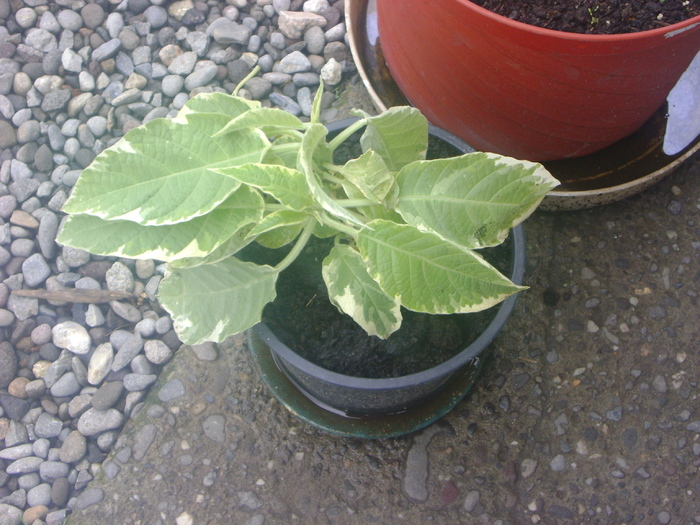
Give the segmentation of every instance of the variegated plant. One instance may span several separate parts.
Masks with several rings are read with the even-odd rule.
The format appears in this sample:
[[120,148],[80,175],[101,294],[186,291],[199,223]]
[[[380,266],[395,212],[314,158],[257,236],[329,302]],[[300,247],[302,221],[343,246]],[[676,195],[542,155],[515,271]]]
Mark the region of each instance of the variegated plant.
[[[178,336],[187,344],[222,340],[259,322],[265,305],[274,300],[277,276],[294,260],[312,235],[336,239],[322,267],[331,302],[358,322],[370,334],[385,338],[401,326],[400,307],[435,314],[475,312],[490,307],[523,288],[512,283],[473,250],[502,243],[511,228],[533,212],[545,194],[559,183],[540,165],[487,153],[473,153],[453,158],[426,161],[428,122],[416,109],[398,106],[377,117],[358,111],[359,120],[329,142],[326,128],[319,123],[320,95],[315,101],[309,124],[281,110],[262,107],[259,103],[215,92],[193,97],[174,119],[157,119],[129,132],[117,143],[100,154],[82,174],[64,208],[67,214],[58,242],[102,255],[165,261],[168,269],[159,289],[159,301],[172,316]],[[294,243],[287,256],[275,267],[240,261],[234,254],[253,241],[274,249]],[[350,136],[364,128],[361,156],[342,164],[334,164],[333,153]]]

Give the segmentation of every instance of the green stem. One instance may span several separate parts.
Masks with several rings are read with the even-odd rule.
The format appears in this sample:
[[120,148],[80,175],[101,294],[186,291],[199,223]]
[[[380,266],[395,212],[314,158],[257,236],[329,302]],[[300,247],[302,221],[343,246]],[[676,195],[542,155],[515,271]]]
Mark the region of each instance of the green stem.
[[243,86],[251,79],[257,75],[257,73],[261,70],[260,66],[255,66],[247,76],[237,85],[232,94],[235,96],[238,96],[238,93]]
[[292,250],[289,253],[275,268],[276,272],[280,272],[287,268],[298,256],[306,245],[312,234],[315,227],[316,221],[313,217],[309,217],[306,222],[303,230]]
[[339,145],[343,142],[349,137],[360,129],[367,124],[366,119],[361,119],[356,122],[347,127],[347,128],[338,134],[328,145],[331,152],[335,151]]
[[326,215],[319,219],[325,224],[341,232],[349,235],[354,238],[357,238],[358,231],[353,228],[342,223]]
[[342,185],[343,181],[343,180],[339,178],[327,173],[323,173],[323,179],[336,184],[341,185]]

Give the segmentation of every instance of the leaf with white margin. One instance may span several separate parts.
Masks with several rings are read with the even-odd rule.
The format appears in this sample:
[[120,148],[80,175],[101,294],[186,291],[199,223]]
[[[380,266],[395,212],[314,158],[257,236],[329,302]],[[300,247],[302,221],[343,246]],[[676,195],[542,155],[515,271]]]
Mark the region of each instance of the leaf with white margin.
[[383,220],[373,220],[358,235],[358,248],[369,269],[369,273],[386,293],[410,310],[433,314],[467,313],[484,310],[499,303],[509,296],[525,288],[514,284],[476,253],[462,248],[431,233],[423,232],[412,226],[398,224]]
[[283,166],[262,164],[257,163],[230,168],[221,169],[216,171],[243,183],[257,188],[273,197],[283,205],[295,211],[301,211],[313,205],[314,200],[303,173]]
[[188,221],[170,225],[156,226],[144,226],[134,222],[119,220],[107,221],[98,217],[84,214],[73,214],[68,217],[57,240],[59,243],[86,250],[98,255],[124,257],[142,259],[154,259],[168,262],[180,258],[208,256],[244,226],[253,222],[258,222],[263,218],[264,202],[258,191],[248,187],[241,187],[226,200],[211,212]]
[[347,245],[335,245],[323,262],[322,274],[328,290],[331,302],[337,306],[339,310],[351,316],[370,336],[375,335],[384,339],[400,328],[402,320],[399,302],[388,296],[370,276],[367,271],[367,266],[358,252]]
[[223,260],[235,254],[252,242],[253,238],[248,238],[249,231],[253,228],[254,224],[248,224],[235,233],[220,245],[211,253],[204,257],[180,258],[168,263],[170,268],[188,268],[215,263]]
[[261,107],[259,108],[254,108],[232,119],[222,130],[218,132],[217,136],[227,134],[242,129],[251,127],[260,129],[267,134],[273,134],[280,131],[295,130],[300,130],[304,129],[305,125],[300,119],[288,112],[277,108],[271,108]]
[[177,117],[180,118],[192,113],[217,113],[228,116],[230,118],[235,118],[248,111],[260,107],[260,102],[248,100],[243,98],[221,93],[213,92],[215,93],[202,93],[190,99],[178,113]]
[[[277,249],[287,245],[296,239],[303,229],[304,223],[290,226],[282,226],[278,228],[272,229],[260,234],[254,238],[255,242],[266,248]],[[248,238],[253,239],[253,237]]]
[[172,317],[175,330],[178,336],[185,344],[192,345],[208,341],[221,342],[230,336],[241,332],[253,326],[261,320],[263,307],[276,298],[275,284],[279,273],[269,266],[260,266],[231,257],[217,263],[185,269],[174,269],[161,281],[158,296],[160,303]]
[[373,150],[381,156],[390,170],[397,171],[409,163],[426,158],[428,143],[428,120],[415,108],[404,106],[396,106],[377,116],[372,116],[361,110],[354,110],[351,114],[367,119],[367,126],[361,138],[361,143],[363,151]]
[[338,168],[338,172],[350,183],[356,187],[366,198],[378,204],[384,204],[388,196],[387,205],[391,206],[395,205],[395,197],[398,190],[395,186],[396,175],[390,171],[381,156],[371,149],[356,159],[350,160],[343,166]]
[[253,237],[274,230],[287,227],[303,225],[309,217],[308,214],[290,210],[280,210],[271,213],[266,216],[249,232],[248,236]]
[[532,213],[547,193],[560,183],[540,164],[489,153],[476,152],[448,159],[415,162],[403,168],[399,173],[397,179],[400,190],[398,203],[396,208],[406,222],[424,231],[431,231],[448,240],[467,248],[476,248],[499,245],[507,236],[509,231]]
[[308,186],[316,202],[327,212],[334,216],[364,228],[364,223],[356,218],[331,198],[325,191],[315,170],[317,163],[323,164],[330,161],[330,152],[325,140],[327,129],[321,124],[311,124],[306,132],[302,141],[298,161],[298,169],[305,175]]
[[63,209],[66,213],[83,213],[97,216],[106,220],[124,219],[147,225],[159,225],[179,223],[210,212],[239,187],[240,182],[215,171],[216,169],[258,162],[263,158],[269,146],[269,141],[260,131],[242,130],[232,135],[214,139],[211,135],[223,127],[228,120],[224,115],[210,114],[189,114],[186,123],[165,119],[156,119],[127,133],[118,143],[98,155],[90,166],[83,171]]

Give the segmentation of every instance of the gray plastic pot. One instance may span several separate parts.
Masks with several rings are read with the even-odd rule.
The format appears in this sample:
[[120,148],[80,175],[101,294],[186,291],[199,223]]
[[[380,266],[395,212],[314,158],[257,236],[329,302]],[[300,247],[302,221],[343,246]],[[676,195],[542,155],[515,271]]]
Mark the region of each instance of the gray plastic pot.
[[[362,378],[340,374],[323,368],[300,356],[285,344],[263,322],[256,325],[249,340],[253,346],[263,344],[268,347],[277,365],[297,388],[317,405],[337,414],[352,416],[374,416],[400,413],[424,401],[441,390],[450,379],[469,368],[472,382],[477,374],[473,373],[475,363],[500,331],[513,310],[517,296],[511,296],[496,307],[497,313],[484,332],[458,354],[437,366],[414,374],[391,378],[379,379]],[[525,264],[525,246],[522,226],[518,226],[511,231],[512,249],[510,279],[517,284],[522,284]],[[471,147],[455,136],[441,129],[430,126],[430,134],[466,153],[473,151]],[[329,133],[337,133],[356,119],[346,119],[329,125]],[[460,398],[470,389],[461,387]],[[459,399],[450,399],[451,409]],[[335,308],[329,303],[328,308]]]

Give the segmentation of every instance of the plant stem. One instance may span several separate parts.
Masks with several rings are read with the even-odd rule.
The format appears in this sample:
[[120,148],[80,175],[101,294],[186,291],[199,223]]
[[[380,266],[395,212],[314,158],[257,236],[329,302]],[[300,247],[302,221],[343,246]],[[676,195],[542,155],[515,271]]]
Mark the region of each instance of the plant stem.
[[275,267],[275,271],[280,272],[287,268],[297,257],[305,246],[310,238],[315,227],[316,221],[313,217],[309,217],[306,222],[304,228],[295,245],[286,257]]
[[325,224],[341,232],[349,235],[354,238],[357,238],[358,231],[353,228],[342,223],[324,214],[321,220]]
[[328,145],[331,152],[335,151],[340,144],[353,134],[364,126],[365,126],[367,122],[366,119],[361,119],[356,122],[347,127],[347,128],[338,134]]
[[261,70],[260,66],[255,66],[247,76],[237,85],[232,94],[235,96],[238,96],[238,93],[243,86],[251,79],[257,75],[257,73]]

